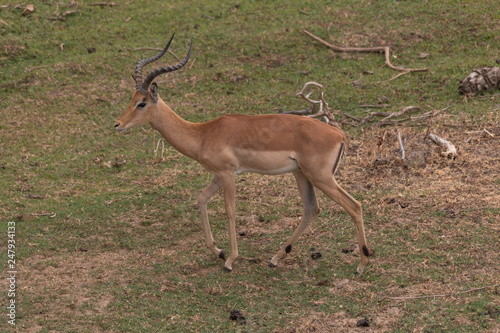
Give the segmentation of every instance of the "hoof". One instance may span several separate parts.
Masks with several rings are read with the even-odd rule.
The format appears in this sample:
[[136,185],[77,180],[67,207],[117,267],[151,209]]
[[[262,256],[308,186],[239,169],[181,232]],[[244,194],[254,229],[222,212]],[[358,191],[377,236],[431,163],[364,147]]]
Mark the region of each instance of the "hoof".
[[227,260],[226,259],[224,251],[221,250],[219,253],[218,257],[223,260]]
[[272,268],[276,268],[278,266],[270,262],[268,265],[268,267]]
[[232,269],[225,266],[224,265],[223,270],[226,272],[232,272]]
[[356,273],[354,274],[359,275],[361,276],[363,274],[364,268],[364,267],[358,267]]

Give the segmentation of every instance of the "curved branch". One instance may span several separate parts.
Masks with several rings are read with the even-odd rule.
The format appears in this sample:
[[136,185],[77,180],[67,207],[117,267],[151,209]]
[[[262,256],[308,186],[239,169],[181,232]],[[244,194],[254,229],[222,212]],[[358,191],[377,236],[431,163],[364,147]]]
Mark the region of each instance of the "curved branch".
[[386,65],[392,69],[404,72],[414,72],[427,71],[427,68],[414,69],[399,67],[392,65],[390,61],[390,49],[386,46],[365,48],[355,47],[339,47],[335,46],[316,36],[304,29],[303,32],[319,42],[334,50],[338,52],[384,52],[385,56],[385,61]]
[[[308,102],[313,104],[311,112],[315,114],[308,115],[309,117],[314,118],[324,117],[325,121],[328,123],[333,120],[334,120],[334,116],[330,113],[328,103],[325,101],[323,91],[323,85],[315,82],[307,82],[299,93],[295,94]],[[309,86],[317,87],[319,91],[319,100],[313,100],[310,98],[311,92],[306,95],[305,96],[305,92]],[[319,105],[319,110],[317,113],[314,113],[316,104]]]

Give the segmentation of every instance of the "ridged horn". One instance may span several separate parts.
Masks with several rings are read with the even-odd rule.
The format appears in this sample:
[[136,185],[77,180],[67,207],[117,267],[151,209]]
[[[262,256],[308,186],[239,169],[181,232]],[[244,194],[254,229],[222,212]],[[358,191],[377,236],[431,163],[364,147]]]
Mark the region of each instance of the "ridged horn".
[[144,94],[147,94],[148,89],[149,85],[147,86],[145,90],[144,90],[143,86],[142,73],[142,67],[157,60],[163,56],[165,54],[169,47],[174,37],[175,33],[174,33],[164,49],[159,53],[155,56],[148,58],[143,59],[139,61],[138,62],[136,66],[134,80],[135,78],[136,86],[136,90],[140,90],[139,91]]
[[135,77],[136,85],[136,90],[139,90],[142,94],[146,95],[148,91],[150,85],[155,78],[160,75],[166,73],[175,71],[179,69],[185,65],[188,61],[192,50],[192,45],[193,43],[191,39],[191,43],[190,48],[187,55],[183,61],[178,64],[174,66],[163,67],[156,69],[149,74],[147,76],[143,82],[142,77],[142,67],[145,65],[155,61],[162,57],[168,49],[172,40],[174,36],[173,34],[171,38],[166,46],[160,53],[153,57],[145,59],[139,61],[136,67],[136,73]]
[[183,60],[178,64],[173,66],[163,67],[156,69],[149,74],[148,75],[144,81],[142,85],[142,89],[147,92],[149,86],[156,77],[162,74],[175,71],[183,67],[188,61],[189,60],[192,49],[192,45],[193,43],[191,39],[191,43],[189,51],[184,60]]

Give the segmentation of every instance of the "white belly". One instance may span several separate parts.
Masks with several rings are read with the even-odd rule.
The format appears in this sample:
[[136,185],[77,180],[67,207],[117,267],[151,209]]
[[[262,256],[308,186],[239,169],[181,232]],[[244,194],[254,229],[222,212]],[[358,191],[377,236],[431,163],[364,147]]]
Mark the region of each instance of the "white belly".
[[241,163],[235,172],[235,174],[239,174],[247,172],[271,175],[275,175],[287,173],[299,169],[298,162],[292,157],[288,154],[275,154],[257,154],[251,159],[247,159]]

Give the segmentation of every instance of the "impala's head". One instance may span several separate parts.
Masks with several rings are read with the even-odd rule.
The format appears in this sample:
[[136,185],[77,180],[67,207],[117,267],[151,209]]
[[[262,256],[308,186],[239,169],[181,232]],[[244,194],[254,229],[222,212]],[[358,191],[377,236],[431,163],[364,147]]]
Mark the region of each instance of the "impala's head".
[[155,61],[162,57],[168,49],[174,36],[173,34],[171,38],[164,49],[154,57],[143,59],[137,62],[134,79],[136,84],[136,90],[128,107],[114,124],[115,130],[122,131],[132,127],[151,122],[155,113],[154,111],[157,107],[157,103],[159,98],[157,85],[152,81],[159,75],[177,70],[184,66],[187,62],[190,56],[192,48],[192,42],[188,53],[184,60],[175,66],[163,67],[156,69],[147,75],[143,81],[142,76],[142,67]]

